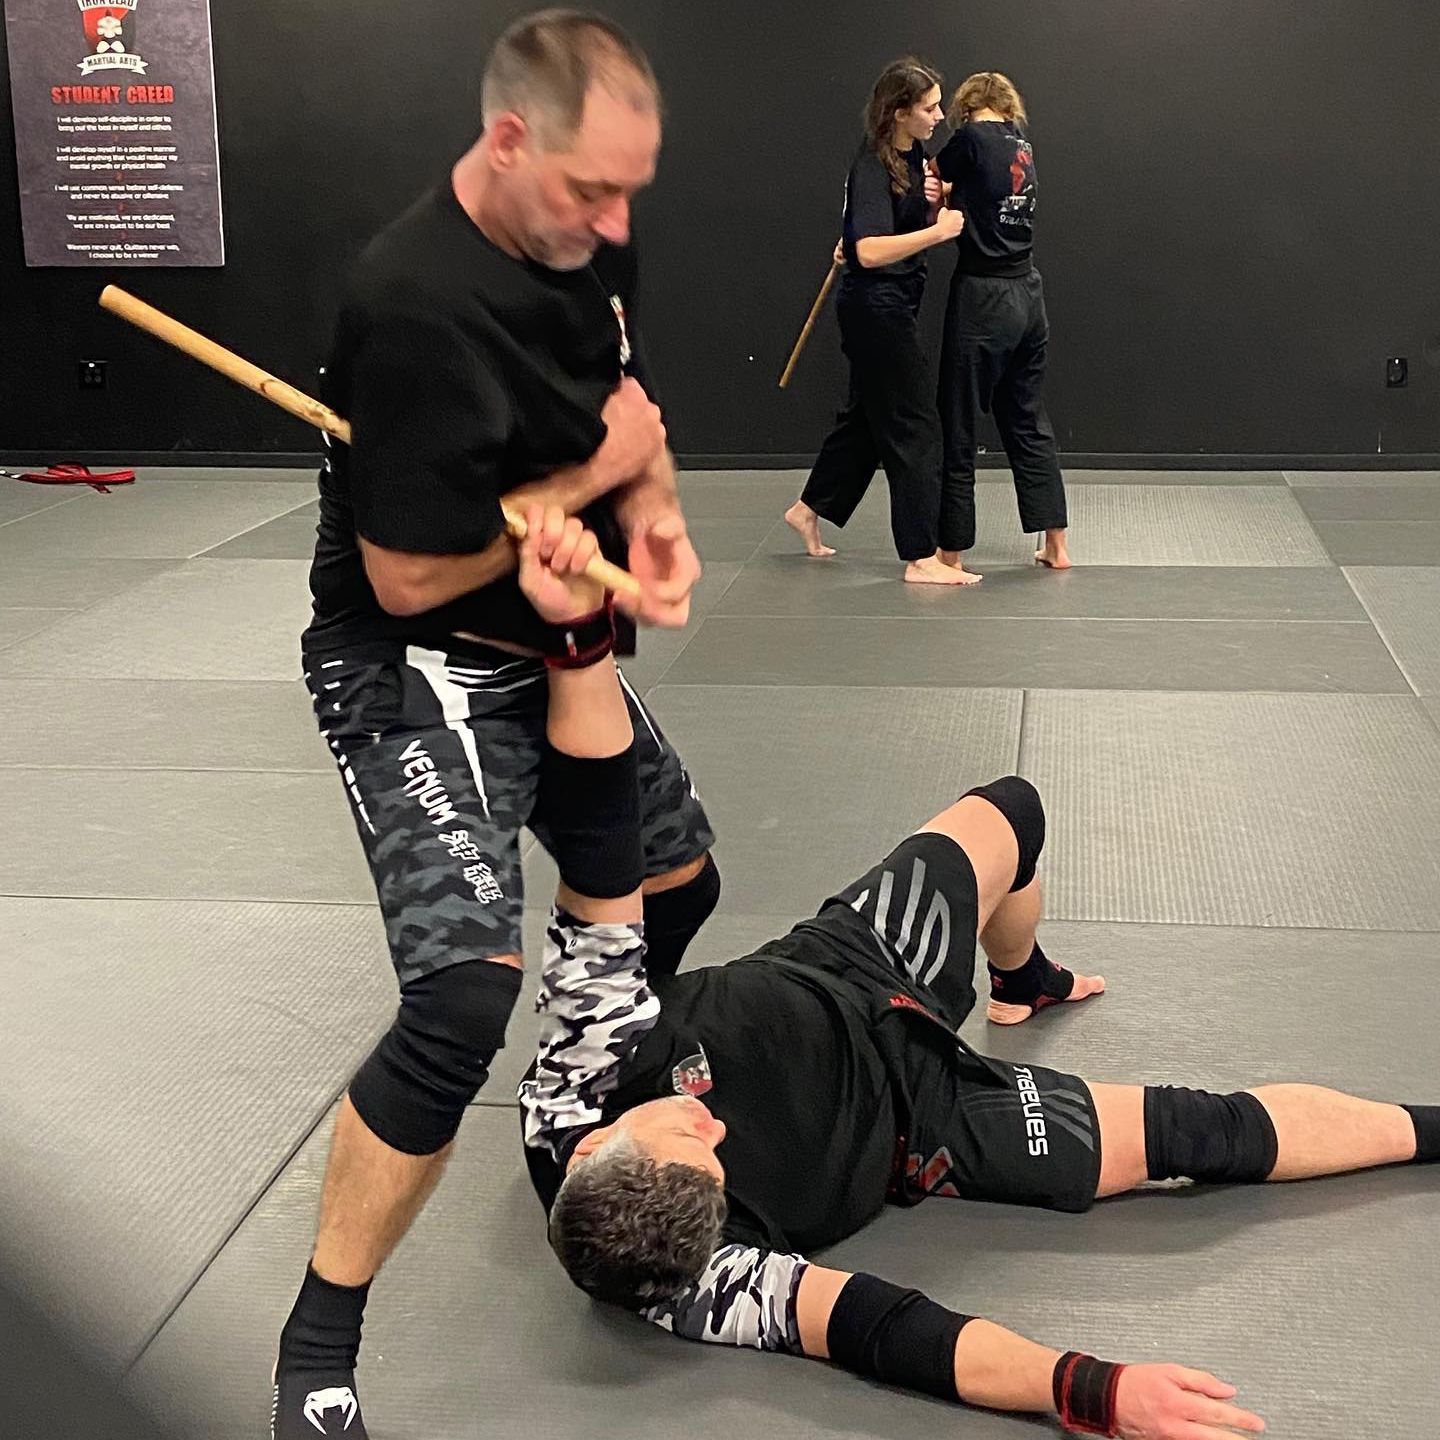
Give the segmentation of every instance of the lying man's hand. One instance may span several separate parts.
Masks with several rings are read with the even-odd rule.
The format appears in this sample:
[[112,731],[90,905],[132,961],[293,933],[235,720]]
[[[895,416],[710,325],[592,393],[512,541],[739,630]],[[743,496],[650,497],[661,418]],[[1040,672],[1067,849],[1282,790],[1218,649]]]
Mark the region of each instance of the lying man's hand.
[[1124,1440],[1221,1440],[1236,1433],[1262,1433],[1265,1427],[1259,1416],[1228,1403],[1236,1394],[1236,1388],[1207,1373],[1171,1364],[1126,1365],[1119,1378],[1115,1396],[1116,1433]]
[[567,517],[558,506],[543,507],[535,503],[526,512],[527,535],[519,548],[519,586],[542,619],[555,625],[595,613],[605,605],[604,588],[584,575],[586,565],[600,553],[596,537],[575,517]]

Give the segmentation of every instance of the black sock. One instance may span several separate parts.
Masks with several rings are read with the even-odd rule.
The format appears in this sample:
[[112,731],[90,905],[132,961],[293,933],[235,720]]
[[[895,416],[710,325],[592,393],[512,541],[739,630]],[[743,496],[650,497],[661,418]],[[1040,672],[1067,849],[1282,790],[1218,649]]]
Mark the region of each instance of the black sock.
[[307,1267],[304,1282],[280,1339],[279,1368],[282,1372],[305,1371],[354,1371],[359,1349],[364,1311],[370,1283],[352,1287],[336,1285],[320,1277],[312,1267]]
[[1074,986],[1074,974],[1049,960],[1037,941],[1027,962],[1017,970],[1001,970],[987,962],[991,983],[991,998],[1010,1004],[1040,1006],[1067,999]]
[[1428,1163],[1440,1160],[1440,1106],[1407,1106],[1402,1107],[1411,1117],[1415,1130],[1417,1150],[1413,1163]]
[[687,883],[669,890],[649,894],[644,897],[644,917],[646,952],[645,963],[649,975],[673,975],[678,969],[688,946],[715,908],[720,894],[720,875],[712,857],[707,856],[705,866]]

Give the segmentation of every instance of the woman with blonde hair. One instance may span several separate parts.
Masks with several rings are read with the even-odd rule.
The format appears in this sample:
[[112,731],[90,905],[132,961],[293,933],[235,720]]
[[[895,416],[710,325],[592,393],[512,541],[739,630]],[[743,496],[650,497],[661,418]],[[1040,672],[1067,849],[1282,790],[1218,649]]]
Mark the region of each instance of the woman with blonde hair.
[[965,215],[946,310],[938,402],[945,439],[939,541],[942,560],[957,568],[975,541],[975,471],[977,427],[981,413],[992,413],[1012,469],[1022,526],[1027,533],[1045,532],[1035,561],[1055,569],[1068,568],[1066,496],[1053,431],[1042,398],[1049,331],[1041,278],[1031,259],[1037,191],[1033,150],[1026,133],[1027,111],[1014,83],[997,71],[971,74],[956,91],[949,117],[955,131],[934,162],[948,188],[947,204]]
[[960,234],[964,221],[959,211],[943,209],[940,181],[927,172],[923,146],[941,119],[941,76],[917,60],[908,57],[888,65],[876,82],[865,115],[865,138],[847,177],[843,233],[836,257],[845,260],[836,305],[844,351],[850,363],[849,398],[821,449],[800,499],[786,512],[785,519],[801,536],[812,557],[835,553],[819,539],[819,518],[844,527],[880,465],[884,468],[890,491],[892,532],[907,582],[938,584],[966,584],[970,577],[938,558],[942,443],[930,360],[919,335],[918,318],[926,277],[926,250]]

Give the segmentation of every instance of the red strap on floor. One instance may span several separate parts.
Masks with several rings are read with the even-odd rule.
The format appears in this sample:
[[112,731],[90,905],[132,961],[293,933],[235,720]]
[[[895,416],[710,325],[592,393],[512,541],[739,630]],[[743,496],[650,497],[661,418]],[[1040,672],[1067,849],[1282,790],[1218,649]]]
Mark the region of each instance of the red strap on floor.
[[110,486],[135,483],[136,477],[134,469],[124,469],[111,472],[93,473],[84,465],[66,463],[50,466],[43,472],[0,472],[20,481],[38,484],[84,484],[101,493],[109,493]]

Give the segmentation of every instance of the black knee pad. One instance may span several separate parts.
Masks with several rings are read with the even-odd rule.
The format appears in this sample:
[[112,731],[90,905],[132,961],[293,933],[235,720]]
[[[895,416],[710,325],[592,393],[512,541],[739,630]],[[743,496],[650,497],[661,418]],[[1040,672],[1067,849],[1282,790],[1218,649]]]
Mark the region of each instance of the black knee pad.
[[536,808],[543,821],[562,881],[578,894],[599,899],[619,898],[639,889],[645,873],[641,825],[641,811],[636,748],[633,742],[627,750],[610,758],[574,758],[546,744],[541,761]]
[[489,1065],[504,1042],[505,1027],[522,984],[522,972],[513,966],[480,960],[461,962],[405,984],[395,1022],[357,1072],[348,1091],[352,1104],[368,1128],[390,1148],[411,1155],[431,1155],[442,1149],[455,1137],[465,1110],[487,1078]]
[[1261,1182],[1274,1170],[1279,1149],[1273,1122],[1259,1099],[1245,1092],[1224,1095],[1176,1087],[1149,1087],[1144,1090],[1144,1122],[1148,1176],[1152,1181],[1184,1177],[1202,1182]]
[[1034,878],[1038,859],[1043,849],[1046,829],[1045,813],[1040,796],[1033,784],[1019,776],[1011,775],[971,790],[965,794],[984,798],[1005,816],[1016,836],[1019,852],[1015,881],[1010,888],[1012,893],[1025,888]]
[[644,916],[647,972],[652,975],[672,975],[677,971],[687,947],[716,907],[721,889],[720,874],[712,856],[707,853],[704,866],[687,884],[644,896]]

